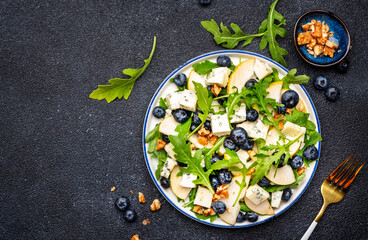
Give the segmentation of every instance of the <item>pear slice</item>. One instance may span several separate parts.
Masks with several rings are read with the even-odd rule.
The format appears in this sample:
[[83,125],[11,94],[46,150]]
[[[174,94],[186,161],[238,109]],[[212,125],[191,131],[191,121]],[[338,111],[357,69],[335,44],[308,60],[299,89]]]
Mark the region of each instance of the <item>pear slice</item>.
[[164,133],[162,134],[177,136],[178,134],[179,133],[175,131],[176,128],[179,124],[174,118],[173,116],[168,116],[170,117],[166,117],[161,123],[159,127],[159,132]]
[[[237,197],[240,190],[240,188],[236,181],[241,182],[242,180],[242,175],[240,175],[233,178],[228,189],[229,197],[227,198],[221,198],[220,201],[224,202],[227,208],[226,212],[222,214],[219,215],[222,220],[227,223],[231,225],[233,225],[236,223],[236,219],[240,211],[240,207],[239,200],[245,195],[245,191],[246,187],[242,191],[238,200],[234,207],[233,205]],[[246,180],[247,185],[248,185],[250,178],[250,176],[246,176],[245,180]]]
[[278,81],[278,82],[271,83],[269,87],[265,90],[268,92],[267,98],[271,98],[275,100],[278,103],[280,103],[281,97],[281,91],[283,82],[282,81]]
[[257,213],[263,215],[274,215],[275,213],[268,200],[264,201],[261,203],[257,205],[256,205],[250,200],[248,198],[244,197],[244,201],[248,208]]
[[[230,77],[228,82],[227,93],[230,94],[236,92],[236,89],[237,87],[238,93],[242,91],[241,90],[245,85],[246,82],[251,79],[254,75],[254,67],[255,59],[251,58],[247,60],[240,63],[234,70]],[[232,87],[236,87],[236,88],[235,88]]]
[[[273,183],[279,185],[288,185],[294,183],[296,179],[293,171],[290,165],[284,165],[283,167],[279,168],[275,168],[274,166],[271,166],[269,173],[265,176]],[[275,173],[276,170],[276,174]]]
[[289,152],[291,156],[293,156],[298,152],[301,147],[303,141],[301,140],[298,141],[294,143],[290,146],[289,147]]
[[170,185],[173,192],[178,198],[185,200],[189,194],[192,189],[193,188],[182,187],[180,184],[182,180],[182,176],[177,176],[178,172],[180,171],[179,166],[175,166],[171,173],[170,178]]
[[266,144],[266,146],[271,145],[276,145],[278,141],[281,145],[282,144],[280,139],[280,135],[279,133],[275,127],[272,127],[268,132],[265,140],[266,140],[265,146]]
[[306,113],[307,113],[306,108],[304,103],[300,98],[299,101],[297,105],[296,104],[296,109],[301,112]]
[[188,90],[195,92],[196,92],[195,89],[193,82],[195,82],[199,83],[204,87],[206,87],[206,77],[199,74],[198,74],[193,68],[189,74],[187,84]]

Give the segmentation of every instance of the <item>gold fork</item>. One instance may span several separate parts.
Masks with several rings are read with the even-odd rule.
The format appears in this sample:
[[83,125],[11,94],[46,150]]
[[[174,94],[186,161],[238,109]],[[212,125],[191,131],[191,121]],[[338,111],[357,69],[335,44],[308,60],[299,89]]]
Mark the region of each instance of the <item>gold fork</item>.
[[330,175],[326,178],[321,187],[321,192],[324,200],[323,205],[319,213],[301,239],[302,240],[307,240],[310,236],[315,228],[318,222],[324,213],[325,210],[329,204],[340,202],[344,198],[348,188],[356,177],[358,173],[364,165],[359,159],[357,162],[357,158],[352,159],[354,160],[348,161],[352,158],[351,154],[347,159],[342,162]]

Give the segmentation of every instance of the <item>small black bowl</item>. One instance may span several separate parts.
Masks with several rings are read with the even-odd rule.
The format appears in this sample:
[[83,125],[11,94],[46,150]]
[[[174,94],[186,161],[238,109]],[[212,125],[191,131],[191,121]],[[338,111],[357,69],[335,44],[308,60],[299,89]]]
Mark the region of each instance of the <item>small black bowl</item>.
[[[294,30],[294,44],[296,49],[302,58],[307,62],[312,65],[320,67],[328,67],[337,64],[343,60],[347,55],[351,47],[350,34],[346,26],[341,19],[334,14],[330,12],[322,10],[313,10],[303,14],[298,20],[295,25]],[[333,42],[338,43],[338,49],[336,49],[333,58],[331,58],[328,56],[319,56],[316,58],[311,54],[307,50],[306,45],[297,45],[297,38],[300,33],[303,32],[302,27],[305,24],[311,22],[312,19],[323,22],[324,21],[329,26],[330,32],[334,32],[333,37],[329,37]]]

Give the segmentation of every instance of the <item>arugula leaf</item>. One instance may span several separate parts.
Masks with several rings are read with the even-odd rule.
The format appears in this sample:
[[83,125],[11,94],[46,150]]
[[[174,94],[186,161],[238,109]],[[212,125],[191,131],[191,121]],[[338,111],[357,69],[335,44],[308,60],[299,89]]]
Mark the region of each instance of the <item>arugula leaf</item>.
[[240,209],[241,211],[246,212],[250,212],[251,211],[246,205],[244,202],[240,201],[239,203],[241,208]]
[[161,97],[159,101],[159,106],[160,106],[165,109],[163,110],[167,110],[168,108],[168,107],[164,98]]
[[298,125],[302,127],[304,127],[308,130],[315,130],[316,128],[315,124],[311,121],[309,119],[309,113],[305,113],[301,112],[296,109],[294,109],[291,114],[287,114],[286,117],[285,124],[288,120],[289,121]]
[[198,115],[201,120],[201,124],[192,132],[190,133],[186,139],[189,139],[190,137],[191,136],[200,129],[206,120],[211,108],[211,105],[213,101],[213,99],[210,95],[209,97],[209,93],[206,88],[203,87],[202,84],[195,82],[193,82],[197,96],[198,100],[197,104],[200,109],[202,110],[203,114],[199,113]]
[[176,132],[178,132],[178,135],[184,139],[189,135],[189,131],[191,126],[191,122],[192,118],[190,117],[185,123],[181,124],[178,125],[175,129]]
[[193,68],[198,74],[203,75],[210,73],[212,70],[212,69],[220,67],[217,63],[214,63],[210,61],[206,60],[206,61],[199,63],[197,63],[193,64]]
[[[287,66],[283,56],[289,53],[284,49],[279,47],[278,43],[276,41],[276,36],[278,35],[283,38],[286,37],[286,33],[287,33],[286,29],[282,28],[281,25],[286,25],[286,22],[283,16],[275,10],[276,5],[279,0],[275,0],[271,5],[268,11],[268,17],[261,24],[258,31],[259,34],[264,33],[260,42],[259,47],[260,45],[260,50],[264,50],[268,44],[270,53],[273,59],[284,66]],[[275,20],[279,20],[279,24],[275,24]]]
[[156,126],[146,135],[145,142],[148,143],[150,142],[157,137],[157,138],[161,136],[160,135],[159,128],[160,124],[156,124]]
[[101,100],[105,99],[109,103],[117,98],[120,99],[123,97],[127,100],[129,97],[136,80],[142,75],[149,65],[152,59],[153,55],[155,51],[156,41],[156,37],[154,37],[153,46],[149,57],[144,61],[145,63],[143,67],[139,69],[135,69],[129,68],[123,70],[123,74],[130,76],[130,79],[115,78],[108,81],[111,85],[98,85],[98,88],[92,92],[89,96],[92,99],[96,99]]
[[205,220],[210,219],[210,222],[213,222],[216,218],[220,217],[217,215],[209,216],[211,215],[206,216],[195,213],[195,215],[198,219]]
[[298,187],[300,182],[305,178],[306,174],[304,173],[297,177],[295,182],[289,185],[273,185],[265,187],[262,188],[268,192],[272,192],[281,191],[288,188],[295,189]]
[[239,159],[237,154],[233,151],[226,148],[226,154],[228,155],[228,159],[224,159],[220,161],[218,161],[210,166],[210,169],[217,170],[224,169],[222,168],[227,168],[233,165],[238,163],[242,163],[240,159]]
[[202,159],[201,154],[202,156],[202,151],[198,149],[192,158],[190,143],[186,143],[186,142],[182,137],[178,136],[174,136],[170,135],[169,138],[174,147],[173,150],[176,154],[175,156],[177,160],[188,165],[187,168],[180,168],[180,171],[187,173],[191,173],[198,176],[198,178],[192,182],[195,184],[201,184],[208,188],[212,195],[215,193],[212,187],[210,182],[209,177],[212,171],[211,169],[205,172],[201,166]]
[[223,136],[219,138],[215,144],[211,149],[204,148],[202,149],[202,153],[205,154],[205,158],[204,156],[206,168],[209,169],[211,168],[211,165],[210,160],[213,154],[216,150],[220,148],[223,143],[225,139],[225,136]]
[[291,69],[287,74],[286,76],[282,78],[283,83],[282,88],[285,89],[289,89],[290,84],[303,84],[308,83],[308,82],[310,78],[306,75],[301,75],[295,76],[295,75],[297,71],[296,69]]
[[321,137],[320,133],[319,133],[315,130],[307,130],[307,133],[304,139],[304,147],[299,150],[297,154],[303,157],[304,163],[308,168],[311,162],[315,161],[319,159],[313,160],[307,160],[303,155],[303,153],[306,148],[307,147],[311,145],[315,145],[317,142],[322,141],[322,137]]
[[231,33],[227,27],[223,25],[223,23],[220,24],[221,30],[215,20],[211,19],[211,21],[201,21],[201,25],[209,32],[213,34],[216,44],[221,45],[226,48],[232,49],[236,47],[239,43],[239,42],[244,41],[243,47],[251,43],[251,42],[254,38],[262,36],[264,34],[254,34],[256,35],[245,34],[240,28],[237,24],[231,23],[231,27],[234,32],[234,34]]

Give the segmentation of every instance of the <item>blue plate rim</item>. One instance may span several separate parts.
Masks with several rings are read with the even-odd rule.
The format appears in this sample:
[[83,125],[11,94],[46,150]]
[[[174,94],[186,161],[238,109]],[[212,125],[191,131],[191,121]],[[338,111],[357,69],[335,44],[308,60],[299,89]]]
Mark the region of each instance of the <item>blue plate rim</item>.
[[[350,33],[346,25],[342,20],[342,19],[332,12],[324,10],[315,9],[315,10],[308,11],[301,15],[297,21],[296,22],[294,28],[294,45],[297,51],[304,61],[314,66],[321,67],[329,67],[335,65],[339,63],[344,59],[345,59],[349,52],[352,47],[351,44],[351,38]],[[303,53],[300,51],[299,46],[297,43],[297,38],[298,26],[300,22],[304,17],[308,15],[316,12],[319,13],[323,13],[331,16],[337,20],[343,27],[346,33],[348,38],[347,45],[347,49],[344,55],[339,59],[333,62],[326,64],[319,64],[309,60],[309,59],[305,57]]]
[[[258,57],[266,60],[271,62],[276,65],[282,69],[287,73],[290,71],[278,63],[271,59],[262,55],[252,52],[240,50],[220,50],[203,54],[191,59],[176,69],[168,75],[165,79],[159,86],[151,99],[145,116],[142,134],[143,134],[142,138],[143,152],[147,168],[154,183],[160,192],[171,205],[180,212],[191,219],[204,224],[215,227],[222,228],[243,228],[258,225],[275,218],[284,212],[292,206],[301,196],[305,191],[309,185],[311,181],[314,176],[319,161],[320,160],[316,161],[313,171],[309,180],[304,187],[301,192],[286,208],[274,215],[262,221],[257,222],[247,225],[240,225],[236,226],[230,225],[226,226],[212,223],[211,222],[202,220],[190,215],[184,211],[178,206],[170,200],[161,187],[155,177],[155,175],[151,170],[147,154],[146,143],[145,145],[146,131],[147,122],[151,109],[152,105],[161,89],[167,82],[171,78],[183,68],[195,61],[207,57],[218,54],[236,53],[245,54]],[[321,133],[320,124],[316,109],[314,104],[310,96],[304,87],[301,84],[300,86],[305,93],[312,106],[314,113],[316,117],[317,127],[318,132]],[[321,141],[318,144],[318,159],[319,159],[321,150]]]

